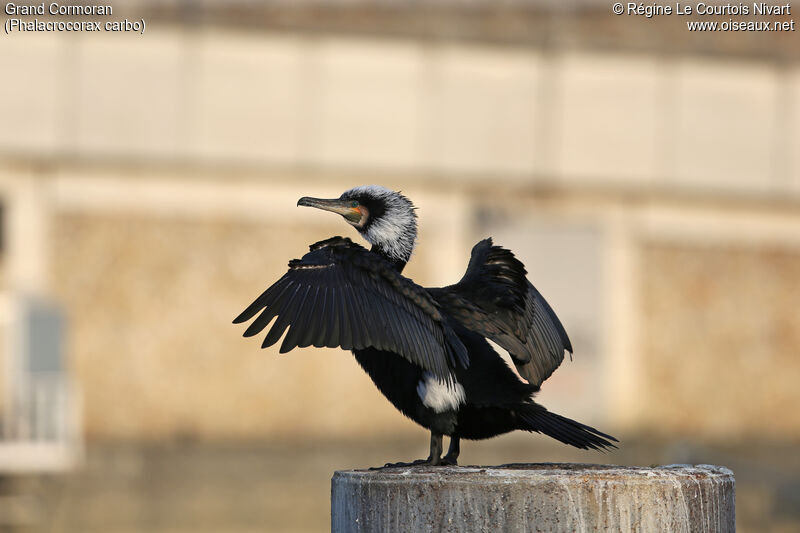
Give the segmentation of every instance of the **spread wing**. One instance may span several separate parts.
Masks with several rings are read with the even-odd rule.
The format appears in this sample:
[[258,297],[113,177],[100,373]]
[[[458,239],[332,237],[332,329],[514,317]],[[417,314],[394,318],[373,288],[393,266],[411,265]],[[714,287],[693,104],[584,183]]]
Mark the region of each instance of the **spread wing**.
[[539,386],[560,365],[564,357],[564,350],[572,352],[571,343],[560,321],[543,297],[527,279],[525,267],[509,250],[493,245],[491,239],[485,239],[474,246],[466,273],[459,283],[439,289],[429,289],[430,293],[445,311],[466,327],[492,340],[509,352],[520,374],[530,383]]
[[258,315],[245,331],[244,336],[249,337],[261,332],[277,316],[262,344],[262,348],[275,344],[289,327],[279,350],[282,354],[298,346],[340,347],[346,350],[372,348],[397,353],[443,380],[450,380],[451,370],[457,363],[467,367],[468,359],[466,349],[445,321],[436,303],[424,289],[398,273],[386,260],[345,238],[335,237],[310,246],[310,251],[300,259],[290,260],[288,272],[262,294],[235,319],[234,323],[245,322]]

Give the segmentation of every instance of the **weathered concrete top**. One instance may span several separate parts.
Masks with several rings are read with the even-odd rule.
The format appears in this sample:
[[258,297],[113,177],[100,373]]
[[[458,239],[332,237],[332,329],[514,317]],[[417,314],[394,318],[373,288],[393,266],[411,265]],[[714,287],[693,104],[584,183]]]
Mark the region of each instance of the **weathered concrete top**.
[[632,531],[700,531],[719,532],[735,530],[735,484],[733,472],[723,467],[708,465],[672,465],[656,467],[634,467],[580,464],[511,464],[491,467],[412,467],[343,471],[335,472],[332,481],[332,531]]

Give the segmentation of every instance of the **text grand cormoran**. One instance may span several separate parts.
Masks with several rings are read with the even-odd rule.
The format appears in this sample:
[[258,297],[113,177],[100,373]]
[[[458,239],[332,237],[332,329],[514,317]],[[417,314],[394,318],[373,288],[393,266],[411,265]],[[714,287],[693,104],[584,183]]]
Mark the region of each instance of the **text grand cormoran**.
[[48,4],[45,2],[35,5],[19,5],[12,2],[5,5],[5,13],[8,15],[46,15],[46,14],[59,16],[68,15],[109,15],[113,14],[113,9],[111,5],[63,5],[54,2]]

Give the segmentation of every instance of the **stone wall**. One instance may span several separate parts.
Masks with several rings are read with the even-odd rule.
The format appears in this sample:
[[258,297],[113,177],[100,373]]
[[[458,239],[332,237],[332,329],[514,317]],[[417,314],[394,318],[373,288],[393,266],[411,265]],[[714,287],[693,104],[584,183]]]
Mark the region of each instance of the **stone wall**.
[[800,371],[800,314],[796,311],[800,297],[800,251],[795,248],[730,246],[696,246],[652,243],[644,247],[642,264],[642,312],[644,316],[642,352],[646,397],[643,413],[648,427],[660,434],[706,435],[721,438],[800,438],[800,414],[795,407],[800,400],[796,377]]
[[264,289],[285,272],[287,260],[307,252],[306,245],[322,237],[299,224],[269,225],[224,219],[196,220],[120,213],[116,215],[60,215],[55,220],[52,238],[54,250],[53,283],[58,301],[67,309],[70,326],[68,343],[72,366],[83,391],[85,428],[88,437],[123,438],[182,437],[268,438],[313,433],[335,436],[376,433],[388,428],[397,431],[412,427],[383,400],[349,354],[333,349],[300,349],[279,357],[276,347],[260,350],[261,338],[242,339],[243,325],[233,326],[230,321]]
[[415,35],[380,37],[370,34],[331,32],[239,31],[215,25],[192,31],[157,24],[145,36],[95,35],[12,35],[0,42],[0,70],[9,74],[0,90],[0,113],[6,118],[0,132],[0,157],[114,161],[120,164],[198,164],[270,169],[300,168],[318,172],[386,173],[475,182],[498,179],[513,185],[571,186],[795,199],[799,190],[800,70],[796,61],[773,55],[728,54],[724,59],[685,51],[674,53],[548,43],[427,40]]

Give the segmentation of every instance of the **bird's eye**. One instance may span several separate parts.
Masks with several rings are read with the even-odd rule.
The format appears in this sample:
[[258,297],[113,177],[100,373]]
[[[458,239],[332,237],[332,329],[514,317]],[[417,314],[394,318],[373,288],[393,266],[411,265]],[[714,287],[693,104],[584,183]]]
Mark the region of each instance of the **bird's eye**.
[[350,208],[355,208],[359,206],[359,202],[357,201],[352,201],[350,205],[352,207]]

